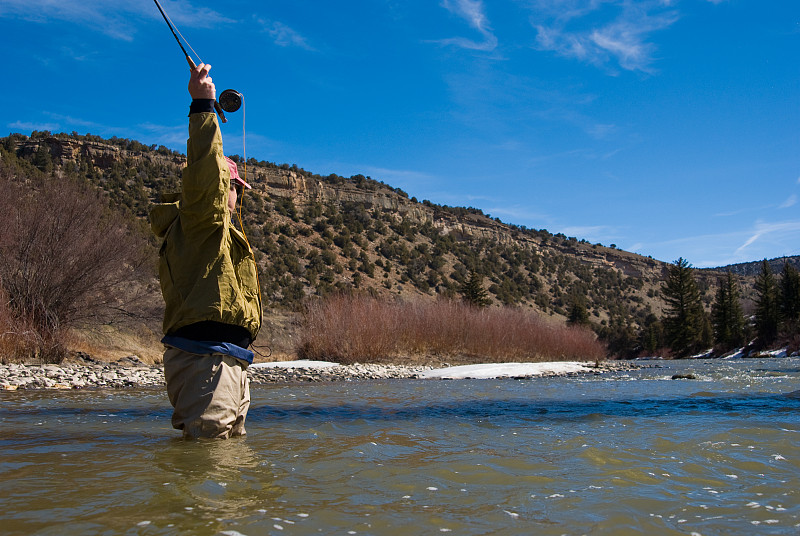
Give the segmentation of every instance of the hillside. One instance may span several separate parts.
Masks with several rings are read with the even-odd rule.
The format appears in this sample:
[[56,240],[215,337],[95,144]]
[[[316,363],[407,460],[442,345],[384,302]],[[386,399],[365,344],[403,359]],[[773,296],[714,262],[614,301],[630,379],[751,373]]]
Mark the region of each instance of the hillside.
[[[472,270],[482,275],[492,303],[529,308],[563,323],[574,307],[585,307],[598,334],[609,342],[612,350],[627,354],[637,348],[640,332],[662,315],[660,288],[668,263],[572,237],[503,223],[475,208],[450,207],[417,200],[403,191],[362,175],[347,178],[336,175],[320,176],[286,164],[279,165],[250,158],[246,164],[247,180],[254,188],[243,197],[244,228],[258,259],[264,302],[271,310],[295,311],[307,297],[342,291],[362,292],[386,298],[434,299],[438,296],[456,296]],[[9,154],[28,161],[44,171],[81,176],[107,193],[111,205],[144,221],[150,207],[162,193],[177,190],[184,156],[164,147],[148,146],[126,139],[35,132],[29,137],[14,134],[0,141]],[[709,307],[719,270],[697,270],[698,283]],[[745,272],[740,277],[746,297],[752,295],[752,274]],[[242,173],[246,165],[238,159]]]
[[[716,272],[729,270],[736,275],[745,276],[755,276],[761,271],[762,260],[743,263],[739,263],[712,269]],[[785,262],[797,269],[800,269],[800,256],[793,256],[789,257],[781,257],[767,260],[773,273],[778,274],[783,268]]]

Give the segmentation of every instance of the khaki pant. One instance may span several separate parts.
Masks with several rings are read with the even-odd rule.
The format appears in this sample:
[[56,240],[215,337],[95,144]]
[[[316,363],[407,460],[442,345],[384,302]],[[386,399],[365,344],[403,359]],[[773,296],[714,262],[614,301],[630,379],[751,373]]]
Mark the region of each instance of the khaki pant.
[[223,354],[201,355],[191,353],[172,347],[167,347],[164,354],[164,369],[169,399],[174,409],[172,419],[173,428],[182,430],[185,438],[220,438],[224,439],[245,434],[244,422],[250,403],[249,382],[244,365],[234,358]]

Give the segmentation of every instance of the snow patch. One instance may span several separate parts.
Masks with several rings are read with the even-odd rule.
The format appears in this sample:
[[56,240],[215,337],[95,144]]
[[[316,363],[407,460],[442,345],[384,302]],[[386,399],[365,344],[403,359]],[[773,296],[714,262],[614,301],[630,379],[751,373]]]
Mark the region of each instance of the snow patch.
[[419,373],[419,378],[460,379],[481,379],[531,377],[535,377],[547,375],[557,375],[590,371],[594,369],[588,363],[575,362],[548,362],[544,363],[497,363],[457,366],[431,370]]
[[313,369],[328,368],[340,366],[338,363],[322,361],[304,360],[295,360],[293,361],[272,362],[262,363],[255,363],[250,365],[250,368],[296,368]]

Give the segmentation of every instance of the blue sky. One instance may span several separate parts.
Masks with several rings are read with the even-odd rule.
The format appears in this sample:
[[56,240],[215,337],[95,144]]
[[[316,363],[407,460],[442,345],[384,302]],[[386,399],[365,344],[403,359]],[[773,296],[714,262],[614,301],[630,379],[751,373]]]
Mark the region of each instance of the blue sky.
[[[611,245],[669,262],[683,256],[697,268],[800,254],[800,5],[797,0],[754,1],[736,0],[467,0],[235,1],[163,0],[162,5],[202,60],[210,64],[218,90],[232,87],[245,94],[245,113],[231,114],[223,130],[227,153],[292,164],[320,174],[367,175],[434,203],[476,207],[507,222]],[[3,0],[0,4],[0,39],[4,52],[0,134],[46,130],[124,137],[185,151],[188,67],[153,1]]]

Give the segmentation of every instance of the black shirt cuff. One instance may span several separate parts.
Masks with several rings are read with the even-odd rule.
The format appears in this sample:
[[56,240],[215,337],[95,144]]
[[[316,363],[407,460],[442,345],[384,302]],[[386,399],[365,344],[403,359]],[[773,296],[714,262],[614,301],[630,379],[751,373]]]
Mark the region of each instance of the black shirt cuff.
[[214,107],[215,99],[194,99],[190,106],[190,114],[210,112],[214,112]]

